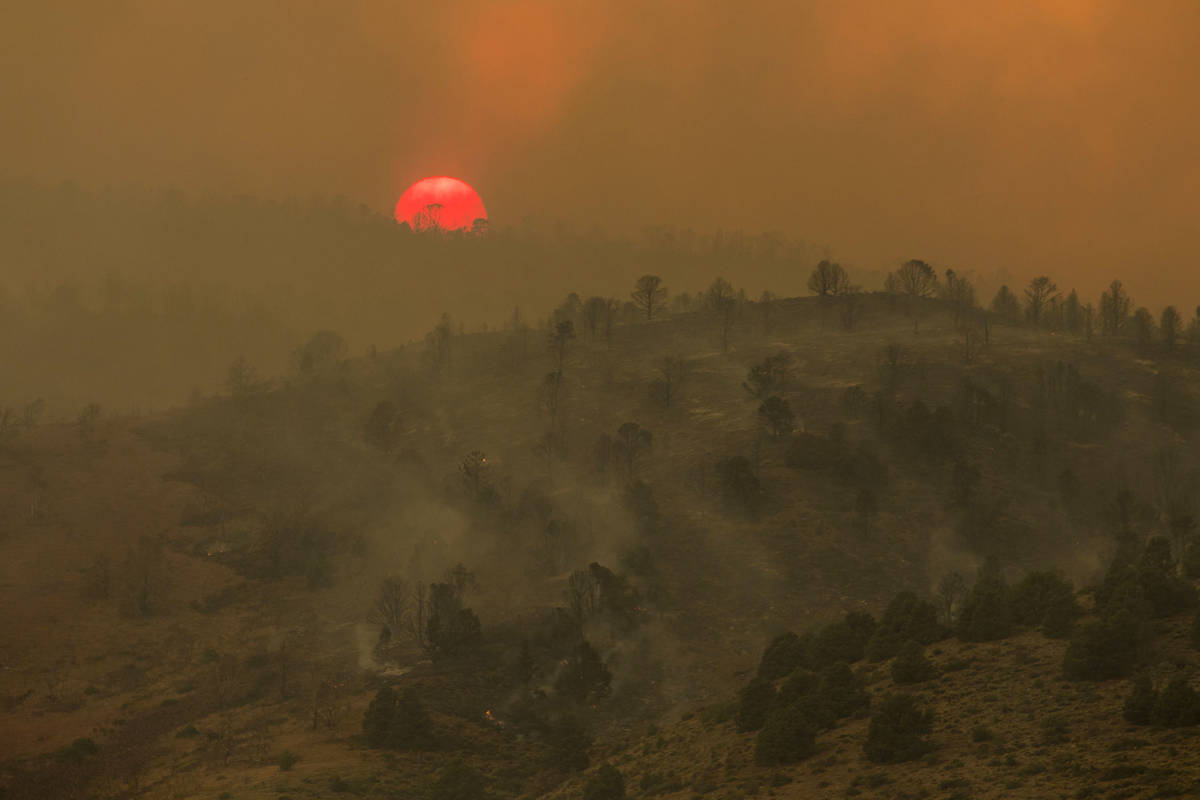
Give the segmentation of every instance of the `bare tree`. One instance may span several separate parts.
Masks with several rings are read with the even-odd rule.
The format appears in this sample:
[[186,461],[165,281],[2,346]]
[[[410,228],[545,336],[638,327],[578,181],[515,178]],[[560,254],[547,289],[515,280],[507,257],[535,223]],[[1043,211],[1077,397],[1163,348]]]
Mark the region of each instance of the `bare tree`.
[[594,339],[597,333],[597,330],[603,321],[606,311],[607,302],[605,298],[593,296],[587,299],[583,304],[582,311],[582,315],[584,322],[587,326],[590,337]]
[[399,576],[391,576],[383,580],[379,588],[374,604],[373,610],[376,620],[394,634],[399,633],[402,629],[413,599],[413,593],[412,588],[406,580]]
[[569,343],[575,337],[574,324],[569,320],[564,320],[556,323],[551,330],[549,337],[549,347],[554,358],[556,370],[561,373],[564,367]]
[[1100,313],[1102,320],[1102,330],[1105,335],[1112,336],[1119,335],[1124,329],[1129,318],[1132,305],[1132,300],[1124,289],[1121,280],[1113,280],[1108,291],[1102,294],[1100,304]]
[[661,286],[661,277],[647,274],[638,279],[631,297],[635,305],[644,312],[647,320],[652,319],[655,313],[659,312],[667,297],[667,289]]
[[1042,323],[1043,312],[1048,305],[1059,297],[1058,287],[1048,276],[1040,276],[1033,279],[1025,290],[1026,304],[1026,313],[1032,323],[1036,325]]
[[938,282],[937,275],[929,264],[916,258],[905,262],[893,273],[888,276],[885,287],[888,291],[904,295],[908,297],[908,310],[914,324],[914,332],[918,331],[919,319],[916,306],[921,299],[932,297],[936,294]]
[[946,269],[945,274],[945,281],[942,287],[942,299],[951,307],[956,326],[961,326],[968,317],[976,305],[975,290],[970,281],[957,273],[952,269]]
[[902,293],[914,298],[925,298],[932,297],[936,294],[938,281],[936,274],[930,265],[923,261],[916,259],[907,260],[895,273],[896,279],[896,285]]
[[961,604],[967,593],[966,581],[960,573],[952,571],[944,576],[939,583],[937,593],[944,624],[953,625]]
[[826,298],[843,294],[849,286],[849,279],[847,273],[840,264],[822,259],[812,271],[807,282],[807,286],[810,292],[822,298]]
[[641,428],[637,423],[627,422],[619,427],[614,445],[615,454],[620,460],[626,476],[627,483],[633,484],[636,474],[636,465],[641,456],[652,447],[652,435],[650,431]]
[[715,311],[719,316],[722,332],[722,347],[724,353],[728,351],[729,334],[736,311],[736,295],[730,282],[721,277],[716,277],[705,293],[706,304],[710,310]]
[[651,389],[654,396],[664,408],[670,408],[676,399],[681,386],[685,381],[690,371],[691,365],[689,360],[679,355],[661,357],[657,363],[657,369],[660,377],[653,381]]

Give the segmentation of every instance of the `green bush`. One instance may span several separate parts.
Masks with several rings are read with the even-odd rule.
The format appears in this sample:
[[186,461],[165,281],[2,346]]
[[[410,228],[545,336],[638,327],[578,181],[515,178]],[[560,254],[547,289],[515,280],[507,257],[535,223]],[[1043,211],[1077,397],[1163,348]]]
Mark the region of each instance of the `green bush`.
[[1076,601],[1074,590],[1071,582],[1055,571],[1036,571],[1027,574],[1012,590],[1011,599],[1014,622],[1019,625],[1042,628],[1046,634],[1057,638],[1069,633],[1074,621],[1083,612]]
[[872,616],[861,612],[849,612],[843,620],[826,625],[818,632],[813,645],[813,665],[819,668],[839,662],[854,663],[863,659],[867,643],[875,632],[876,624]]
[[1180,727],[1200,724],[1200,695],[1190,686],[1186,677],[1179,675],[1170,681],[1160,693],[1154,706],[1152,718],[1154,723],[1166,727]]
[[735,719],[738,732],[747,732],[759,730],[765,722],[776,696],[776,690],[773,684],[769,681],[759,677],[755,677],[740,691],[738,708]]
[[917,641],[911,639],[902,646],[891,667],[891,673],[894,683],[901,685],[920,683],[935,678],[937,674],[936,670],[924,655],[924,646]]
[[626,797],[624,780],[620,770],[606,763],[598,768],[594,774],[590,776],[584,788],[583,800],[621,800]]
[[937,619],[937,611],[933,604],[910,591],[903,591],[896,595],[890,603],[866,647],[866,655],[869,661],[878,662],[895,656],[905,642],[911,639],[927,645],[939,640],[943,633]]
[[962,640],[976,642],[1002,639],[1011,633],[1012,623],[1012,612],[1010,592],[997,562],[989,558],[979,569],[975,583],[965,599],[957,621],[956,632]]
[[283,771],[290,771],[295,764],[299,761],[299,756],[298,756],[289,750],[285,750],[279,757],[278,762],[279,769]]
[[812,696],[819,690],[820,676],[810,670],[798,669],[789,675],[779,688],[776,704],[781,706],[790,704]]
[[482,800],[488,796],[487,783],[482,773],[458,759],[446,765],[442,770],[430,794],[430,800]]
[[1123,710],[1123,716],[1126,721],[1138,725],[1148,725],[1152,722],[1158,698],[1158,694],[1149,676],[1144,674],[1136,679],[1131,690],[1124,703]]
[[1079,626],[1072,636],[1063,660],[1063,675],[1070,680],[1105,680],[1129,676],[1138,662],[1145,635],[1144,625],[1124,608],[1115,613]]
[[776,708],[771,712],[756,739],[755,756],[756,762],[762,765],[771,765],[796,763],[813,755],[816,751],[816,731],[815,727],[800,704],[793,704]]
[[758,669],[758,676],[768,680],[776,680],[785,676],[807,663],[812,643],[810,633],[802,637],[789,631],[778,635],[769,643],[762,655]]
[[875,763],[895,763],[917,759],[932,749],[931,744],[923,737],[932,731],[932,711],[920,709],[912,694],[896,694],[887,697],[871,717],[864,753],[869,760]]
[[828,667],[822,671],[815,701],[829,710],[835,720],[853,715],[858,711],[869,707],[871,698],[863,687],[861,678],[852,672],[846,663],[838,663]]
[[432,724],[414,689],[408,688],[398,695],[392,687],[383,687],[377,693],[364,713],[363,728],[368,746],[378,748],[416,749],[429,745],[432,734]]

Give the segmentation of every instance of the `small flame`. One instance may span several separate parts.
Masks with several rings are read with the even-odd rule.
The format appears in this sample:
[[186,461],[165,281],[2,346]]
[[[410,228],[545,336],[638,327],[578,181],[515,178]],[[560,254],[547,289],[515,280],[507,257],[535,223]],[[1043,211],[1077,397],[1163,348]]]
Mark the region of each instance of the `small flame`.
[[485,718],[490,722],[498,726],[502,726],[503,723],[495,717],[490,709],[484,711]]

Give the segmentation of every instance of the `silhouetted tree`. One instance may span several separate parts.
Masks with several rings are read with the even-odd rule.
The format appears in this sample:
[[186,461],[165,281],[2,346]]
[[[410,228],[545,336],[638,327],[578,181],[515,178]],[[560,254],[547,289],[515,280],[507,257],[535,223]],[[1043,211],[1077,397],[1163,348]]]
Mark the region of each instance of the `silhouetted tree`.
[[556,371],[562,373],[565,363],[569,342],[575,338],[574,323],[568,319],[556,323],[551,330],[549,336],[549,345],[554,361]]
[[1059,296],[1057,285],[1046,276],[1040,276],[1033,279],[1025,291],[1026,301],[1026,313],[1032,323],[1036,325],[1041,324],[1044,308]]
[[917,304],[921,299],[932,297],[937,293],[938,281],[936,273],[926,262],[914,258],[905,262],[893,273],[888,276],[885,287],[889,292],[901,294],[908,298],[908,311],[913,320],[915,332],[918,328],[919,321]]
[[735,315],[737,305],[732,285],[722,277],[717,277],[707,289],[705,297],[707,307],[718,315],[722,333],[722,351],[728,351],[729,332]]
[[795,417],[787,400],[775,395],[766,398],[759,407],[758,412],[759,419],[769,430],[773,438],[779,439],[791,433],[795,427]]
[[791,376],[791,355],[786,353],[779,353],[765,358],[748,371],[746,380],[743,384],[743,388],[755,398],[763,401],[769,396],[784,391]]
[[652,319],[666,301],[668,292],[666,288],[661,286],[661,277],[647,274],[639,278],[636,283],[635,290],[631,293],[631,297],[636,307],[643,311],[647,320]]
[[958,274],[952,269],[946,269],[945,274],[945,281],[942,285],[941,292],[942,299],[951,307],[956,326],[962,325],[976,305],[975,290],[971,282],[965,277]]
[[810,292],[822,298],[827,298],[842,294],[849,286],[849,278],[845,270],[840,264],[822,259],[812,271],[808,279],[807,286]]
[[1010,322],[1016,321],[1020,315],[1020,305],[1015,295],[1006,285],[1002,285],[991,302],[991,310],[998,318]]
[[613,449],[615,457],[619,459],[628,484],[632,484],[635,480],[637,460],[652,446],[652,435],[650,431],[641,428],[637,423],[627,422],[619,427]]
[[1174,306],[1168,304],[1161,313],[1159,326],[1165,347],[1168,352],[1173,352],[1182,333],[1182,319]]
[[1113,280],[1108,290],[1101,295],[1100,312],[1102,320],[1102,330],[1106,336],[1117,336],[1125,329],[1132,305],[1132,300],[1125,291],[1121,280]]
[[690,373],[691,366],[690,361],[682,356],[675,355],[661,357],[657,362],[657,370],[660,376],[651,383],[651,393],[655,400],[665,408],[670,408],[676,399],[680,388]]
[[595,296],[591,296],[583,303],[582,312],[582,316],[592,339],[596,337],[597,331],[602,325],[606,314],[608,302],[605,298]]
[[1133,317],[1133,332],[1138,349],[1145,353],[1149,350],[1156,336],[1156,328],[1155,321],[1149,310],[1144,307],[1139,307]]

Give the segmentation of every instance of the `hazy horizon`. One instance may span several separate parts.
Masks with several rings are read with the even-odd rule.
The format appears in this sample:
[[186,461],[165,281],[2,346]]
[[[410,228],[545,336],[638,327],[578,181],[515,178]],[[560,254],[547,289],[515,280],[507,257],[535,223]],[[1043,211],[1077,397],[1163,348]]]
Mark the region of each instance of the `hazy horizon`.
[[0,99],[13,113],[0,141],[0,175],[90,187],[138,185],[271,199],[342,196],[385,214],[408,183],[430,174],[455,174],[479,189],[496,225],[523,225],[525,220],[626,234],[660,226],[776,232],[822,246],[851,269],[886,270],[913,256],[940,266],[1025,277],[1044,273],[1093,297],[1114,277],[1122,277],[1140,303],[1190,305],[1200,289],[1192,218],[1200,196],[1200,166],[1192,152],[1200,121],[1188,82],[1200,66],[1192,41],[1200,14],[1195,4],[1050,0],[988,9],[935,0],[895,7],[866,3],[758,4],[593,4],[452,2],[420,7],[379,0],[340,4],[217,3],[204,6],[129,0],[118,4],[48,3],[9,9]]

